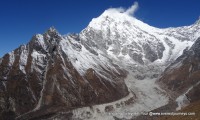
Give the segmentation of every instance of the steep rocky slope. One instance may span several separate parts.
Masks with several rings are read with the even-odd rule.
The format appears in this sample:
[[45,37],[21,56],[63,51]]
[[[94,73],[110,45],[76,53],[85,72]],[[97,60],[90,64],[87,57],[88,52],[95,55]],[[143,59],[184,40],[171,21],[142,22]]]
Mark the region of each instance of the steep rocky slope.
[[18,116],[31,111],[36,111],[45,108],[50,108],[53,106],[64,106],[65,108],[69,108],[87,106],[109,102],[119,99],[128,95],[128,90],[123,80],[126,76],[127,72],[118,66],[112,63],[110,59],[103,55],[95,56],[84,48],[79,42],[76,36],[67,36],[65,38],[58,34],[54,28],[50,28],[45,34],[41,35],[40,34],[33,37],[29,44],[21,46],[17,49],[3,57],[0,66],[0,80],[1,100],[0,102],[1,112],[7,115],[6,112],[12,112],[17,116]]
[[163,85],[166,87],[164,88],[171,90],[175,95],[176,101],[178,102],[179,106],[177,109],[178,110],[185,106],[186,105],[192,102],[194,102],[200,99],[199,93],[200,83],[200,71],[199,67],[200,61],[200,38],[198,38],[195,43],[194,43],[190,49],[186,49],[183,54],[179,57],[169,66],[166,69],[162,74],[161,77],[158,82]]

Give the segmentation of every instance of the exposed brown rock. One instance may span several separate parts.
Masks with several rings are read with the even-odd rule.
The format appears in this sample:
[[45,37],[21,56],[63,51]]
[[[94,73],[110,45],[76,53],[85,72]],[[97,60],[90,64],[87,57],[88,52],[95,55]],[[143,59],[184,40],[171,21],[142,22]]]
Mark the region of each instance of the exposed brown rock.
[[185,93],[188,89],[189,90],[187,94],[186,94],[191,103],[200,99],[200,94],[199,96],[200,90],[200,83],[199,85],[200,79],[200,67],[199,69],[200,61],[200,54],[199,50],[200,46],[200,39],[198,39],[190,49],[191,50],[185,50],[182,56],[181,56],[165,70],[158,81],[158,83],[163,85],[176,94],[176,97],[180,95]]
[[[9,114],[9,115],[13,114],[13,116],[20,120],[26,120],[36,118],[40,118],[42,116],[47,117],[60,111],[64,109],[69,110],[80,107],[87,106],[91,106],[96,104],[100,104],[114,101],[120,99],[128,94],[128,90],[124,82],[124,77],[125,79],[127,73],[116,65],[112,64],[120,73],[120,74],[111,69],[101,65],[100,69],[102,69],[101,73],[96,71],[92,67],[85,71],[85,75],[80,75],[66,55],[63,52],[58,45],[59,41],[62,39],[57,32],[52,29],[44,33],[44,43],[49,47],[45,48],[39,44],[36,35],[32,38],[31,42],[26,45],[20,47],[14,51],[14,55],[15,59],[12,65],[9,64],[10,56],[8,53],[2,59],[0,66],[0,100],[0,110],[1,118],[3,118]],[[24,66],[24,73],[20,68],[20,56],[25,53],[21,52],[25,50],[28,51],[27,62]],[[44,55],[46,55],[40,58],[33,58],[32,54],[34,50]],[[101,76],[106,76],[105,78]]]

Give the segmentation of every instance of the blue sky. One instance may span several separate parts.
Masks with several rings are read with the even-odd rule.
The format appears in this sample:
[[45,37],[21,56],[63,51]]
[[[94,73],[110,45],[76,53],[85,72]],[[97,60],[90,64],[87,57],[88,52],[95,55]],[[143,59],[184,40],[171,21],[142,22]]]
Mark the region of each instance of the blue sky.
[[[6,53],[11,51],[18,47],[22,44],[26,44],[30,40],[32,36],[38,33],[44,33],[49,27],[54,26],[61,34],[74,33],[78,33],[88,25],[92,18],[97,17],[105,10],[111,7],[122,7],[127,8],[131,6],[136,0],[2,0],[0,2],[0,58]],[[135,17],[153,26],[161,28],[174,27],[193,24],[197,20],[200,15],[200,0],[137,0],[139,4],[139,8],[135,15]]]

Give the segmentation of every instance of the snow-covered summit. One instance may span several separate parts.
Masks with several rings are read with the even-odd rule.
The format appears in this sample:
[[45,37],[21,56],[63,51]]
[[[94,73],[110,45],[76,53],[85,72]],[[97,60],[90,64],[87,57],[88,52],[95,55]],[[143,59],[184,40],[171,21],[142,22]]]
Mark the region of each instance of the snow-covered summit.
[[86,41],[88,42],[87,46],[90,46],[90,50],[92,47],[94,51],[97,49],[102,49],[110,55],[114,57],[118,57],[131,58],[135,61],[143,64],[146,63],[153,62],[157,60],[162,61],[166,61],[177,58],[182,52],[186,47],[190,47],[193,43],[200,35],[199,25],[198,22],[192,25],[175,28],[168,28],[162,29],[151,26],[139,20],[131,15],[127,14],[127,12],[122,8],[111,8],[104,11],[99,17],[92,19],[87,28],[82,31],[80,35],[83,39],[82,41]]
[[[131,24],[136,26],[140,26],[140,28],[148,30],[148,29],[150,30],[154,29],[158,29],[159,28],[155,28],[137,19],[133,16],[126,13],[123,8],[112,8],[105,10],[99,17],[95,18],[94,17],[90,23],[89,23],[88,27],[90,27],[98,30],[102,30],[103,27],[111,25],[108,23],[114,22],[115,24],[119,24],[123,23],[126,24],[127,22],[131,23]],[[122,25],[121,27],[123,27]]]

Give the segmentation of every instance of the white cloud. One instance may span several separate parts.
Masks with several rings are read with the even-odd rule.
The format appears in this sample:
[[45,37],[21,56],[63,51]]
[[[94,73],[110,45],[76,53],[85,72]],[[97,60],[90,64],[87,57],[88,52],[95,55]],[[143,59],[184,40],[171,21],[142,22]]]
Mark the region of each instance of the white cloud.
[[105,10],[110,12],[108,13],[120,13],[118,12],[129,15],[130,16],[134,16],[134,14],[137,10],[139,6],[138,3],[139,2],[134,2],[134,4],[130,7],[128,9],[122,8],[124,7],[114,8],[110,8],[107,10]]
[[125,13],[129,15],[133,16],[136,11],[137,11],[138,7],[139,7],[138,2],[134,2],[134,4],[123,13]]
[[124,13],[125,11],[125,9],[121,7],[119,8],[110,8],[107,10],[114,13],[115,12],[117,12]]

